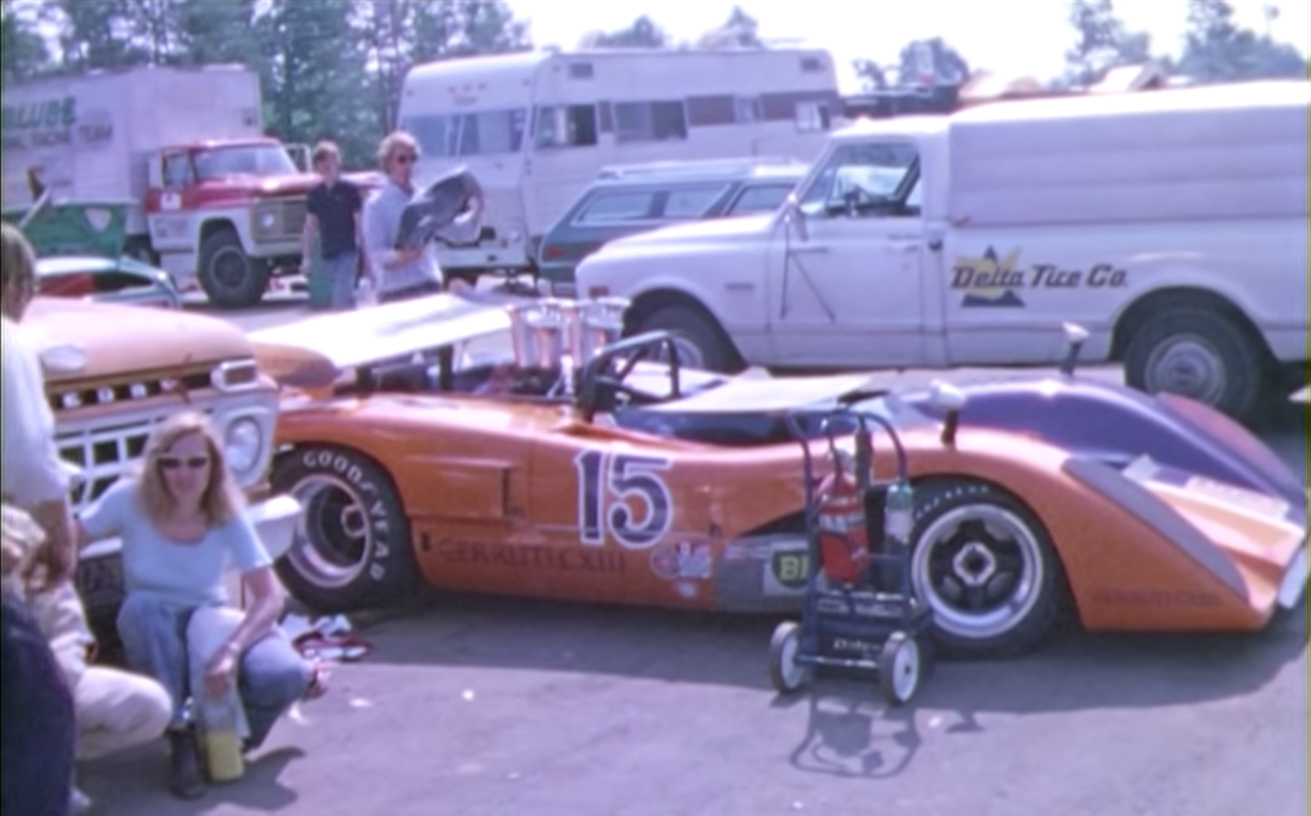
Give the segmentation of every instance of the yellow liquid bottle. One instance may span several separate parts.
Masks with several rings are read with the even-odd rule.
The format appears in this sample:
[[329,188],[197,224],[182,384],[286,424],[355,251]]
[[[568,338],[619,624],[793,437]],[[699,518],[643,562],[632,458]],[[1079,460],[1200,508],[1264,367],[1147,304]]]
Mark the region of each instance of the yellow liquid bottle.
[[240,704],[233,692],[221,697],[208,699],[202,702],[200,728],[207,774],[211,781],[217,783],[231,782],[241,778],[244,773],[244,761],[240,737],[237,732],[237,716],[235,706]]

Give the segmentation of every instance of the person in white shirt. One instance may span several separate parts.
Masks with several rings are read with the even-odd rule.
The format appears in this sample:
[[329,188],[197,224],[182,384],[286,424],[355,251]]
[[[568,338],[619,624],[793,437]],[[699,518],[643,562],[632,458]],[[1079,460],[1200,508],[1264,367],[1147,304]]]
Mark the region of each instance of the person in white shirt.
[[46,533],[46,544],[29,566],[29,578],[39,568],[43,569],[46,589],[72,577],[77,563],[69,501],[69,477],[58,455],[54,434],[54,420],[45,392],[40,360],[19,324],[36,291],[35,257],[30,244],[17,228],[7,223],[0,226],[0,411],[3,420],[0,430],[0,494],[8,502],[28,512]]

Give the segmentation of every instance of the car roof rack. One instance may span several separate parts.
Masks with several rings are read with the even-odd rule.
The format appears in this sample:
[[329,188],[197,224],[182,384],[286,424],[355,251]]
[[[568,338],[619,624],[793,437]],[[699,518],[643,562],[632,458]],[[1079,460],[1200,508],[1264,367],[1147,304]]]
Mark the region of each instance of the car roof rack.
[[598,172],[597,179],[608,179],[655,178],[672,176],[679,177],[737,175],[745,175],[763,167],[791,166],[805,164],[798,159],[781,156],[752,156],[735,158],[674,161],[660,161],[622,165],[603,166]]

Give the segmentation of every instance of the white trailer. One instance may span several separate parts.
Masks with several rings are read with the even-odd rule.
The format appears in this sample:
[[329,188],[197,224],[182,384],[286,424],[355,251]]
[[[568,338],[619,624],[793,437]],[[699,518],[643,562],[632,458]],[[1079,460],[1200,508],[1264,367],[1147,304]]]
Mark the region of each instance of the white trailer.
[[834,61],[826,51],[813,49],[633,50],[543,51],[438,62],[414,67],[406,77],[400,102],[399,126],[417,136],[423,154],[416,178],[421,181],[462,165],[480,179],[489,197],[483,232],[476,246],[439,246],[438,259],[449,274],[472,279],[490,270],[531,271],[538,239],[605,166],[660,161],[678,161],[749,156],[783,156],[809,162],[819,154],[842,107]]
[[167,269],[182,288],[198,282],[213,302],[224,307],[250,306],[262,297],[272,274],[298,270],[306,193],[318,179],[299,171],[284,144],[264,136],[259,74],[243,65],[210,65],[180,68],[140,67],[46,79],[7,86],[3,98],[3,210],[10,212],[34,207],[126,204],[126,253]]

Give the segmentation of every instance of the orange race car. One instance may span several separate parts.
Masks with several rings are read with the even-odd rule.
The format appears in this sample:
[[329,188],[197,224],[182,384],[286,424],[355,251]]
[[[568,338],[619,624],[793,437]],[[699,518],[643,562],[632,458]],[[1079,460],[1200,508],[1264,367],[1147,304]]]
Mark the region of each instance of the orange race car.
[[[414,586],[588,601],[712,610],[785,612],[798,608],[809,574],[801,443],[787,433],[784,420],[798,410],[848,403],[888,418],[905,446],[915,490],[911,569],[916,595],[933,607],[935,639],[961,653],[996,654],[1034,647],[1067,607],[1092,630],[1259,630],[1282,608],[1299,604],[1306,581],[1306,523],[1283,498],[1253,489],[1186,479],[1147,456],[1116,466],[1013,431],[957,423],[960,405],[938,399],[933,415],[892,393],[870,392],[866,375],[779,379],[735,377],[681,369],[672,337],[659,333],[620,340],[622,303],[537,301],[507,308],[440,294],[426,299],[313,318],[253,335],[263,369],[284,384],[273,486],[298,498],[306,511],[296,542],[278,567],[294,596],[318,611],[343,611],[392,602]],[[470,342],[509,331],[514,359],[478,361]],[[875,435],[875,473],[889,476],[895,469],[887,436]]]

